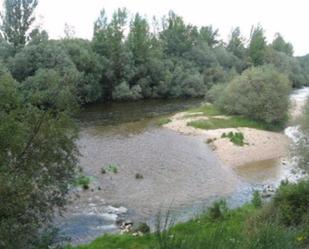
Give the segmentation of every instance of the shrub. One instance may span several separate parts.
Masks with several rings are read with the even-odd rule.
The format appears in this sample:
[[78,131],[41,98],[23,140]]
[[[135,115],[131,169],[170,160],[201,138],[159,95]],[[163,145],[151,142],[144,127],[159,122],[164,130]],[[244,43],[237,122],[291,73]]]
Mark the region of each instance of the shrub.
[[111,172],[115,174],[119,173],[118,172],[118,168],[117,165],[113,164],[109,164],[111,165],[108,165],[107,171]]
[[253,236],[248,239],[248,245],[244,248],[255,249],[295,249],[298,247],[296,246],[295,233],[291,230],[289,230],[286,228],[281,227],[276,224],[268,223],[264,223],[266,224],[261,224],[255,228],[255,230]]
[[212,206],[208,209],[208,213],[210,218],[216,220],[214,219],[219,219],[224,217],[224,215],[227,211],[227,204],[225,200],[221,200],[214,202]]
[[158,121],[158,125],[161,126],[162,126],[171,122],[172,120],[168,118],[162,118]]
[[309,181],[303,181],[296,184],[281,185],[273,199],[273,203],[277,213],[280,222],[286,225],[296,225],[300,224],[305,216],[309,209]]
[[263,66],[246,70],[242,75],[237,77],[224,87],[225,86],[218,86],[213,90],[211,92],[214,103],[217,107],[222,109],[231,114],[243,115],[252,119],[265,122],[269,124],[281,124],[286,120],[289,102],[289,95],[291,88],[289,81],[286,76],[278,72],[271,66]]
[[252,201],[252,205],[254,205],[254,207],[258,208],[262,207],[262,201],[261,196],[259,191],[254,191],[253,197],[251,203]]
[[90,179],[89,177],[85,176],[79,176],[76,180],[76,185],[79,186],[80,186],[85,190],[89,189]]
[[221,137],[224,138],[229,138],[232,143],[236,145],[241,146],[245,145],[244,138],[244,137],[243,133],[239,132],[240,133],[234,132],[236,133],[231,132],[227,133],[229,134],[223,133]]

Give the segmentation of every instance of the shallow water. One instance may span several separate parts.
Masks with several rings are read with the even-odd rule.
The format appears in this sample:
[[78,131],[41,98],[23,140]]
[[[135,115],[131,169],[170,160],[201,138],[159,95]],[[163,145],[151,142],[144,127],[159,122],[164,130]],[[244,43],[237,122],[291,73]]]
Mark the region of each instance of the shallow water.
[[[113,103],[90,106],[84,109],[78,118],[81,125],[81,130],[79,144],[82,155],[80,162],[85,174],[92,177],[91,190],[79,192],[80,198],[75,199],[68,207],[68,211],[60,221],[59,225],[63,233],[72,237],[74,243],[85,243],[106,232],[117,232],[116,219],[122,218],[145,222],[153,225],[156,214],[160,211],[165,212],[170,209],[178,220],[186,220],[201,212],[215,199],[226,197],[231,206],[238,206],[251,199],[252,188],[260,188],[264,184],[279,183],[281,179],[290,173],[291,163],[281,163],[275,160],[253,163],[240,167],[234,171],[230,168],[224,168],[217,157],[205,142],[195,137],[182,135],[157,126],[159,119],[171,114],[200,104],[202,100],[175,100],[169,101],[153,100],[130,103]],[[118,174],[110,172],[102,174],[101,169],[106,168],[110,164],[117,164]],[[302,90],[291,96],[294,101],[302,100],[304,95]],[[134,179],[137,173],[143,175],[143,179]],[[128,209],[117,210],[112,207],[124,207]]]

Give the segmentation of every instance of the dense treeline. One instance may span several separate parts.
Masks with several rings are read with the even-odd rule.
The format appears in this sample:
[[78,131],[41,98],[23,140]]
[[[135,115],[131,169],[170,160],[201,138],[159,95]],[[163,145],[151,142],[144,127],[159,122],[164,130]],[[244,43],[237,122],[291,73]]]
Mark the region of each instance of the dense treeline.
[[[171,12],[159,21],[154,19],[151,25],[147,19],[138,14],[130,18],[126,9],[118,9],[109,20],[104,10],[100,14],[94,26],[94,35],[91,41],[70,37],[73,33],[67,24],[66,38],[58,40],[50,40],[45,30],[31,29],[32,17],[22,25],[10,17],[10,6],[6,6],[0,39],[0,58],[16,80],[30,89],[36,87],[42,80],[52,81],[51,77],[56,74],[58,81],[70,88],[81,103],[88,103],[100,100],[132,100],[149,98],[203,97],[210,88],[215,84],[229,81],[248,68],[272,63],[278,71],[287,75],[294,87],[299,87],[309,82],[309,62],[307,57],[293,58],[293,47],[278,33],[271,44],[267,44],[263,28],[258,26],[252,28],[250,39],[246,41],[241,34],[239,28],[235,28],[231,33],[229,41],[225,43],[219,39],[219,31],[211,26],[198,27],[184,22],[183,18]],[[27,10],[31,13],[38,2],[34,1]]]

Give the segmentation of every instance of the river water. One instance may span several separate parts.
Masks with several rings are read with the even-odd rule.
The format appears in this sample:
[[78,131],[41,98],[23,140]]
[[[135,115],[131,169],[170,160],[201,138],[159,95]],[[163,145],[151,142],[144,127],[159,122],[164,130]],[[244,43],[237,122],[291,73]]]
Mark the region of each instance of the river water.
[[[195,137],[187,136],[159,127],[158,122],[161,118],[200,104],[203,100],[153,100],[128,103],[106,103],[88,107],[83,110],[78,118],[81,126],[79,145],[82,155],[80,162],[85,174],[91,178],[90,190],[85,191],[81,190],[77,191],[79,197],[73,197],[63,217],[59,218],[57,223],[62,233],[72,238],[73,244],[86,243],[105,233],[120,232],[115,221],[120,218],[147,223],[152,226],[157,213],[171,211],[178,221],[184,221],[200,213],[214,200],[220,198],[226,198],[232,207],[240,205],[250,200],[253,189],[261,189],[264,184],[278,184],[281,179],[290,176],[290,171],[293,166],[293,159],[287,159],[283,161],[272,160],[245,165],[235,170],[222,165],[216,155],[205,142]],[[304,96],[309,95],[309,88],[294,93],[291,98],[296,104],[304,100]],[[102,168],[107,169],[110,164],[116,165],[118,171],[116,174],[107,170],[105,174],[101,173]],[[291,137],[295,134],[297,127],[293,126],[287,129],[286,133]],[[142,175],[144,179],[135,179],[136,174]]]

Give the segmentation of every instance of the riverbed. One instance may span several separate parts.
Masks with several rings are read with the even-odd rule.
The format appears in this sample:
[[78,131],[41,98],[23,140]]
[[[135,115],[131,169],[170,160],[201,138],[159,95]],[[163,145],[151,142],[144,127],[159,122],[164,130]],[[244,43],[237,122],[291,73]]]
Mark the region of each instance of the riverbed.
[[[171,211],[178,221],[186,220],[203,211],[214,199],[227,198],[231,206],[238,206],[249,200],[253,189],[260,189],[266,184],[279,184],[280,180],[290,176],[290,171],[292,167],[292,159],[276,160],[271,160],[245,165],[235,170],[222,164],[220,160],[207,144],[201,139],[162,128],[158,124],[160,119],[200,104],[204,100],[158,100],[142,101],[131,103],[106,103],[85,108],[78,118],[81,127],[80,138],[78,143],[82,155],[80,161],[84,174],[91,178],[90,190],[78,190],[79,198],[73,197],[63,217],[59,220],[58,224],[62,233],[71,237],[74,244],[86,243],[105,233],[120,232],[115,222],[120,218],[147,223],[153,226],[157,213]],[[292,100],[298,103],[304,99],[304,94],[309,94],[309,87],[292,95]],[[109,164],[117,168],[117,173],[108,170]],[[135,179],[138,173],[143,179]],[[103,175],[102,168],[106,171]]]

